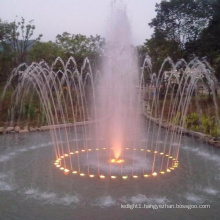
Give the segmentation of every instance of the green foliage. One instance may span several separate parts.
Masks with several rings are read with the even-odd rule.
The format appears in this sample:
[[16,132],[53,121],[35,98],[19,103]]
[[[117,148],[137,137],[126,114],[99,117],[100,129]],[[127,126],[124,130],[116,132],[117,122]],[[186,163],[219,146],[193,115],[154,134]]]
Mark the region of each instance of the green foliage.
[[149,25],[154,28],[156,34],[164,36],[166,40],[170,41],[174,41],[178,43],[182,49],[184,47],[185,43],[189,41],[197,39],[202,30],[207,26],[210,15],[210,4],[203,0],[171,0],[169,1],[163,1],[159,4],[156,4],[156,11],[157,13],[156,18],[152,19],[152,21]]
[[0,76],[1,80],[8,77],[8,76],[14,67],[18,66],[19,64],[23,62],[27,62],[27,54],[29,49],[34,43],[39,41],[43,35],[39,35],[37,38],[33,39],[32,40],[35,29],[35,25],[33,25],[33,20],[26,23],[25,19],[22,17],[20,21],[16,22],[3,22],[0,18],[0,72]]
[[50,41],[48,42],[38,42],[33,45],[29,52],[29,61],[34,62],[39,62],[43,60],[47,62],[48,64],[52,64],[57,57],[62,56],[63,52],[64,53],[63,49],[56,44]]
[[35,116],[35,105],[34,107],[33,103],[28,103],[30,104],[25,104],[24,107],[24,113],[25,117],[29,119],[33,119]]
[[171,122],[178,125],[179,123],[180,125],[181,113],[179,112],[177,112],[175,118],[174,116],[171,120]]
[[192,113],[188,115],[187,115],[185,119],[185,124],[186,128],[192,130],[200,132],[214,136],[216,136],[220,135],[219,129],[217,124],[216,121],[215,117],[211,117],[207,115],[204,115],[200,116],[200,115],[196,113]]
[[88,57],[93,67],[98,66],[100,59],[99,59],[103,52],[103,48],[105,43],[104,39],[97,35],[94,38],[93,36],[87,37],[84,35],[79,34],[75,35],[71,35],[70,33],[65,32],[61,35],[57,35],[56,40],[57,45],[58,45],[62,48],[64,52],[63,57],[65,59],[70,58],[68,57],[73,56],[77,62],[78,65],[81,66],[85,58]]
[[200,119],[199,114],[195,113],[190,113],[192,114],[187,115],[185,119],[185,124],[186,128],[191,129],[189,130],[199,131]]
[[[146,41],[139,52],[143,54],[147,54],[151,57],[153,66],[154,67],[153,72],[158,72],[159,69],[164,60],[168,56],[172,58],[175,63],[180,58],[190,59],[194,56],[207,57],[207,59],[215,69],[217,77],[220,79],[220,43],[219,39],[220,33],[220,0],[166,0],[156,5],[156,16],[149,25],[154,28],[154,32],[151,38]],[[138,55],[141,57],[144,55]]]

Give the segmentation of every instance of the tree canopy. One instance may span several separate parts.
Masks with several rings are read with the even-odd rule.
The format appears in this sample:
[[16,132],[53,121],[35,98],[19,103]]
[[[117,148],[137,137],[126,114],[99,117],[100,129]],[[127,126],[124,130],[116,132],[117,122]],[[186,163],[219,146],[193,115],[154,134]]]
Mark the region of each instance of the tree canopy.
[[149,24],[153,29],[154,31],[151,39],[146,40],[142,47],[141,51],[149,54],[155,66],[155,71],[157,71],[165,58],[169,56],[175,61],[182,58],[190,59],[195,55],[201,57],[207,57],[208,61],[214,66],[217,74],[220,72],[220,44],[218,39],[220,35],[220,17],[219,13],[220,9],[220,0],[163,0],[160,4],[156,4],[156,16]]

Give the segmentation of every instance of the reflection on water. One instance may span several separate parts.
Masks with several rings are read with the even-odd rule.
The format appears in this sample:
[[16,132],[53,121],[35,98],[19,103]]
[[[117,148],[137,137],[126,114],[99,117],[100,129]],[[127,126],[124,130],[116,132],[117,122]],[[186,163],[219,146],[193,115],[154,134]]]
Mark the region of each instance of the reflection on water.
[[[118,218],[123,215],[122,219],[146,218],[153,219],[176,219],[176,215],[180,216],[184,219],[201,219],[208,218],[217,219],[220,213],[218,206],[220,203],[220,191],[219,187],[220,179],[220,154],[218,150],[187,137],[183,137],[183,145],[181,146],[179,167],[175,171],[163,176],[161,175],[154,178],[145,179],[109,180],[90,179],[71,175],[64,175],[53,166],[54,156],[53,146],[51,145],[49,133],[45,132],[43,133],[38,133],[19,135],[14,134],[10,135],[0,136],[0,141],[1,145],[0,152],[0,213],[1,219],[21,219],[25,218],[32,219],[91,219],[91,213],[95,219],[113,219]],[[172,209],[172,210],[137,208],[132,207],[132,213],[129,208],[120,208],[128,204],[139,204],[141,208],[143,205],[176,204],[207,204],[212,207],[209,209],[194,209],[190,211],[186,209]],[[83,137],[78,137],[76,141],[80,142]]]

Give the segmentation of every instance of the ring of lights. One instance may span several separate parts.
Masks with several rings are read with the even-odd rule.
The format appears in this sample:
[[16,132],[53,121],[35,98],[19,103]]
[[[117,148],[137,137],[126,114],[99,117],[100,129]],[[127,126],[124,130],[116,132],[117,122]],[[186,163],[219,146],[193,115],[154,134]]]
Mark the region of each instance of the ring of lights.
[[73,175],[77,175],[81,177],[85,177],[94,178],[96,177],[100,179],[104,179],[108,178],[113,179],[121,179],[125,180],[129,178],[137,179],[140,177],[148,178],[151,177],[155,177],[159,175],[163,175],[167,173],[169,173],[173,170],[178,167],[178,161],[170,155],[163,152],[155,151],[148,149],[125,148],[127,149],[125,150],[138,150],[151,154],[156,154],[160,156],[168,158],[168,160],[172,160],[172,166],[171,166],[165,170],[162,170],[158,172],[146,173],[138,175],[115,175],[88,173],[79,172],[76,170],[72,170],[65,167],[63,162],[64,158],[73,156],[82,153],[94,151],[107,150],[107,148],[98,148],[94,149],[83,149],[75,151],[69,153],[65,153],[61,156],[55,160],[54,164],[56,168],[57,168],[65,174],[68,174],[72,173]]

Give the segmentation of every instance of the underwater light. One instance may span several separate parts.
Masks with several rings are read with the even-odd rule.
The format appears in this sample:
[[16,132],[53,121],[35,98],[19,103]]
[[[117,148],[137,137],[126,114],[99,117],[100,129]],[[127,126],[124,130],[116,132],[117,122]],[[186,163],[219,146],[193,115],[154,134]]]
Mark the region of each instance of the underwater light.
[[[111,172],[106,172],[100,175],[97,175],[100,179],[111,178],[109,179],[114,179],[121,178],[124,180],[129,179],[127,178],[131,175],[132,178],[135,179],[139,178],[140,176],[145,178],[150,177],[154,177],[158,175],[159,173],[164,175],[167,172],[167,173],[172,171],[173,169],[174,171],[177,166],[178,168],[178,161],[175,159],[170,155],[163,152],[156,151],[152,151],[149,149],[145,150],[144,148],[136,149],[138,148],[128,148],[127,146],[126,150],[135,151],[139,151],[143,154],[147,154],[145,153],[147,152],[153,156],[154,155],[158,153],[158,156],[162,156],[160,157],[166,156],[168,161],[171,159],[171,161],[169,165],[170,167],[166,169],[166,171],[160,171],[154,172],[150,174],[144,174],[136,173],[135,175],[127,173],[123,175],[118,173],[117,175],[111,175]],[[54,165],[59,169],[63,171],[66,174],[70,172],[74,173],[72,174],[77,174],[81,177],[85,177],[94,178],[96,175],[94,174],[86,174],[87,171],[80,169],[83,172],[79,172],[76,170],[72,170],[72,167],[70,168],[69,162],[69,158],[74,158],[77,159],[81,153],[85,152],[89,152],[93,150],[90,148],[88,149],[81,149],[73,152],[65,153],[59,158],[54,161]],[[126,161],[125,160],[120,158],[114,158],[109,160],[110,163],[115,164],[122,164]],[[99,151],[108,149],[112,149],[113,148],[108,148],[102,147],[104,148],[95,148],[96,151]],[[128,164],[124,164],[126,165],[120,166],[122,170],[124,168],[123,167],[127,165]],[[75,155],[77,154],[78,156]]]
[[157,176],[157,172],[153,172],[152,175],[153,176]]
[[111,163],[115,163],[119,164],[124,163],[124,160],[122,159],[111,159],[110,161]]
[[127,179],[129,177],[127,176],[122,176],[122,179]]
[[149,177],[149,175],[147,174],[142,175],[146,178],[147,177]]

